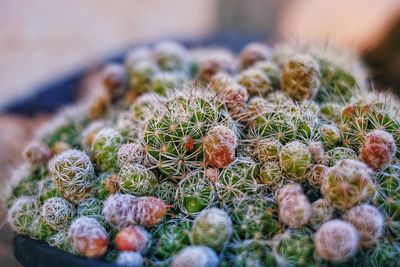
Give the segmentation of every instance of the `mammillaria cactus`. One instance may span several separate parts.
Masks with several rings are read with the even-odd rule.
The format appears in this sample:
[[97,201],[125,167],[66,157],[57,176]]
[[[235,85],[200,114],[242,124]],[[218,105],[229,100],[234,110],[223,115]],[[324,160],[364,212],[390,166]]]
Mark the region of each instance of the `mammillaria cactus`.
[[93,166],[88,156],[83,152],[76,150],[68,150],[56,156],[50,163],[49,169],[53,176],[54,176],[56,188],[61,195],[67,199],[73,201],[79,201],[90,195],[95,182],[94,179],[94,171]]
[[134,48],[121,63],[108,64],[99,74],[99,92],[87,103],[63,111],[37,134],[25,151],[25,163],[15,171],[9,197],[5,202],[9,209],[8,220],[15,233],[28,235],[65,251],[125,266],[230,266],[328,266],[340,264],[351,266],[398,266],[400,255],[400,123],[399,101],[389,94],[369,90],[367,80],[359,68],[360,64],[346,52],[325,47],[277,45],[274,49],[259,43],[248,44],[238,56],[223,48],[187,48],[176,42],[166,41],[151,46]]
[[316,233],[314,242],[316,251],[321,258],[335,262],[342,262],[354,255],[357,251],[359,243],[359,237],[356,229],[349,223],[339,220],[332,220],[325,223],[320,227]]
[[96,219],[92,218],[84,217],[80,217],[72,222],[69,231],[69,235],[71,238],[72,245],[78,252],[87,257],[92,258],[96,258],[102,256],[106,252],[109,241],[109,237],[106,231],[100,223]]
[[374,197],[375,193],[375,186],[372,181],[370,169],[362,162],[355,160],[347,159],[338,163],[327,171],[321,187],[321,191],[324,196],[331,204],[334,208],[341,209],[348,209],[356,205]]
[[199,215],[197,215],[191,230],[190,237],[191,243],[195,245],[204,245],[209,247],[217,251],[221,251],[228,242],[232,235],[232,222],[230,218],[227,213],[222,210],[215,208],[203,210]]

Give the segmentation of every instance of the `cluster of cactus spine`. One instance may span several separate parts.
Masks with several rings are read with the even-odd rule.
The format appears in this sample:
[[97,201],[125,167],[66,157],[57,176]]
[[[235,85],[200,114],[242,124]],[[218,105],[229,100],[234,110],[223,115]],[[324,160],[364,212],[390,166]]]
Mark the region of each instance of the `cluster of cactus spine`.
[[192,267],[221,266],[327,266],[341,264],[352,266],[398,266],[400,257],[400,113],[397,99],[387,94],[369,91],[359,65],[351,56],[338,50],[283,45],[273,48],[261,43],[249,43],[237,56],[222,48],[187,49],[179,43],[164,41],[150,47],[136,47],[128,54],[124,62],[108,64],[100,74],[102,89],[85,105],[67,109],[40,131],[23,153],[27,164],[13,175],[17,182],[10,189],[8,221],[15,232],[29,236],[71,253],[107,261],[123,266],[188,266]]

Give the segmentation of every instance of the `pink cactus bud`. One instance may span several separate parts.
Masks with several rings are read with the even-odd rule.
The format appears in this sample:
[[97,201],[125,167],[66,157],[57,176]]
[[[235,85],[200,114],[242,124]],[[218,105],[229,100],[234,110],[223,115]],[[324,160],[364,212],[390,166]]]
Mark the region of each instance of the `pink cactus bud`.
[[235,151],[238,144],[237,138],[233,131],[228,128],[224,126],[219,125],[211,129],[206,136],[203,142],[203,146],[204,150],[206,164],[218,168],[223,168],[227,166],[234,161],[235,157]]
[[139,226],[129,226],[131,227],[124,228],[116,234],[115,241],[116,245],[120,251],[131,251],[135,252],[144,253],[149,246],[150,236],[148,232]]

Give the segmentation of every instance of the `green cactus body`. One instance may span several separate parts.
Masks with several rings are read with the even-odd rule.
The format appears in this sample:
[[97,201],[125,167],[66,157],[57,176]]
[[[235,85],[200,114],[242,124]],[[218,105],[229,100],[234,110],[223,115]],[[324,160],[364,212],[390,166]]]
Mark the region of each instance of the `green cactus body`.
[[39,208],[36,199],[33,197],[28,197],[24,196],[17,199],[13,204],[9,210],[8,215],[8,221],[12,229],[16,232],[20,234],[32,234],[32,227],[34,224],[35,220],[39,215]]
[[330,167],[335,165],[339,162],[346,159],[357,159],[358,157],[356,152],[350,148],[344,147],[336,147],[326,152],[327,164]]
[[44,240],[53,235],[57,232],[47,223],[43,217],[39,215],[34,220],[31,227],[31,231],[30,236],[36,239],[40,240]]
[[273,191],[277,189],[282,183],[284,179],[284,176],[282,175],[280,166],[279,162],[278,162],[272,161],[274,162],[267,162],[262,165],[261,164],[260,171],[257,181],[262,184],[266,185],[267,188],[271,191]]
[[337,145],[341,140],[341,134],[339,129],[336,125],[332,124],[323,124],[319,129],[320,138],[323,144],[326,149],[330,149],[336,147]]
[[266,242],[254,240],[248,240],[242,242],[234,243],[230,244],[227,255],[224,255],[223,261],[220,266],[227,267],[232,266],[236,267],[257,266],[269,266],[273,267],[278,266],[277,262],[269,245],[263,244]]
[[74,217],[76,212],[75,207],[71,203],[64,199],[60,197],[54,197],[46,200],[40,208],[42,217],[45,222],[54,229],[56,230],[67,227],[71,221]]
[[215,195],[213,186],[211,182],[205,175],[203,172],[198,172],[196,173],[190,173],[178,184],[177,193],[177,197],[179,208],[186,214],[195,214],[210,206],[212,203]]
[[260,69],[256,68],[249,68],[241,73],[238,78],[238,80],[239,84],[246,88],[248,92],[251,96],[264,96],[273,91],[274,90],[272,82],[269,77],[265,73],[265,72]]
[[84,216],[94,218],[98,220],[99,222],[104,224],[105,220],[102,214],[103,205],[101,200],[100,200],[96,198],[88,198],[79,204],[77,208],[77,216],[80,217]]
[[54,177],[57,190],[62,196],[69,200],[78,202],[91,194],[95,182],[93,166],[88,156],[83,152],[76,150],[68,150],[56,156],[50,164],[50,172]]
[[323,223],[333,218],[334,209],[333,208],[326,199],[318,199],[312,203],[312,213],[309,222],[310,226],[315,230],[319,228]]
[[163,200],[167,205],[171,205],[175,206],[176,205],[175,201],[176,197],[175,199],[177,189],[177,185],[174,183],[168,180],[163,180],[165,181],[160,181],[157,186],[156,195],[155,193],[156,197],[157,197]]
[[175,42],[169,41],[163,41],[155,45],[153,53],[153,57],[155,61],[162,70],[170,71],[184,69],[187,58],[186,60],[186,48],[180,44]]
[[95,166],[101,170],[105,171],[106,170],[112,170],[118,168],[118,163],[117,152],[123,141],[123,137],[115,130],[111,128],[104,128],[97,133],[95,137],[93,142],[92,149],[95,160]]
[[202,245],[207,246],[217,251],[221,251],[226,245],[229,241],[232,235],[232,222],[228,214],[222,210],[215,208],[203,210],[199,215],[197,215],[191,230],[190,237],[191,243],[195,245]]
[[366,261],[365,259],[365,264],[368,264],[372,266],[398,266],[400,263],[400,253],[399,248],[397,248],[392,244],[389,242],[385,240],[384,240],[377,244],[377,246],[369,250],[365,253]]
[[136,63],[128,66],[127,72],[128,70],[129,83],[132,90],[139,93],[142,93],[151,91],[151,82],[155,74],[159,71],[158,67],[155,63],[150,60],[140,60]]
[[257,183],[255,179],[258,177],[259,169],[258,165],[250,159],[244,158],[238,158],[231,164],[221,172],[217,183],[216,184],[216,188],[218,196],[222,201],[228,202],[237,198],[243,197],[249,194],[255,194],[257,189]]
[[255,64],[254,63],[254,68],[262,70],[269,78],[273,87],[275,89],[279,88],[280,84],[280,72],[278,67],[271,61],[260,61]]
[[268,139],[262,139],[258,141],[255,142],[254,145],[255,158],[257,158],[260,162],[264,162],[278,160],[279,158],[279,153],[282,147],[281,143],[278,140],[274,139],[266,138]]
[[294,141],[285,145],[282,149],[280,153],[280,165],[283,172],[290,178],[296,181],[304,181],[306,178],[306,174],[309,170],[312,161],[312,157],[307,147],[303,144],[298,141]]
[[122,192],[138,196],[145,196],[154,195],[157,189],[158,181],[156,177],[152,171],[139,164],[133,164],[131,165],[126,165],[122,167],[119,173],[118,178],[119,186]]
[[54,181],[51,177],[48,178],[44,180],[43,180],[39,187],[40,188],[38,192],[38,199],[40,203],[41,204],[42,204],[48,199],[54,197],[59,197],[60,195],[57,191]]
[[156,238],[158,242],[154,242],[151,252],[157,259],[161,260],[165,260],[171,257],[176,254],[185,247],[190,245],[190,240],[189,236],[191,228],[191,222],[182,218],[178,218],[180,220],[174,219],[166,223],[162,224],[157,228],[153,234],[154,238]]
[[276,212],[277,210],[276,204],[270,199],[248,199],[237,199],[231,203],[229,209],[233,224],[234,235],[237,235],[241,239],[254,239],[261,240],[271,238],[280,228],[278,221]]
[[284,265],[293,266],[317,266],[316,260],[314,256],[314,247],[313,242],[309,235],[302,230],[297,230],[293,231],[287,230],[286,232],[275,237],[276,241],[276,245],[274,248],[277,254],[279,259],[278,261],[282,261]]
[[157,94],[164,96],[167,95],[168,91],[177,88],[181,88],[184,83],[185,79],[186,78],[182,75],[178,73],[174,73],[160,72],[155,75],[152,80],[152,91]]
[[341,113],[342,107],[340,104],[333,102],[327,102],[329,103],[325,103],[320,106],[320,114],[324,119],[338,123],[339,122],[340,122],[341,117]]

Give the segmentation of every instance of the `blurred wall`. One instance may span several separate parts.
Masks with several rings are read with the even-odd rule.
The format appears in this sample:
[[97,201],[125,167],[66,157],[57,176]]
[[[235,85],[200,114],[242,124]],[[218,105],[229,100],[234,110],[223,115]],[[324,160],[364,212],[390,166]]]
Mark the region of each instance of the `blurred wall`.
[[26,1],[0,0],[0,106],[48,80],[53,79],[75,68],[137,42],[143,42],[155,39],[174,37],[190,38],[203,36],[213,31],[216,23],[218,0],[167,0],[112,0],[32,0]]

